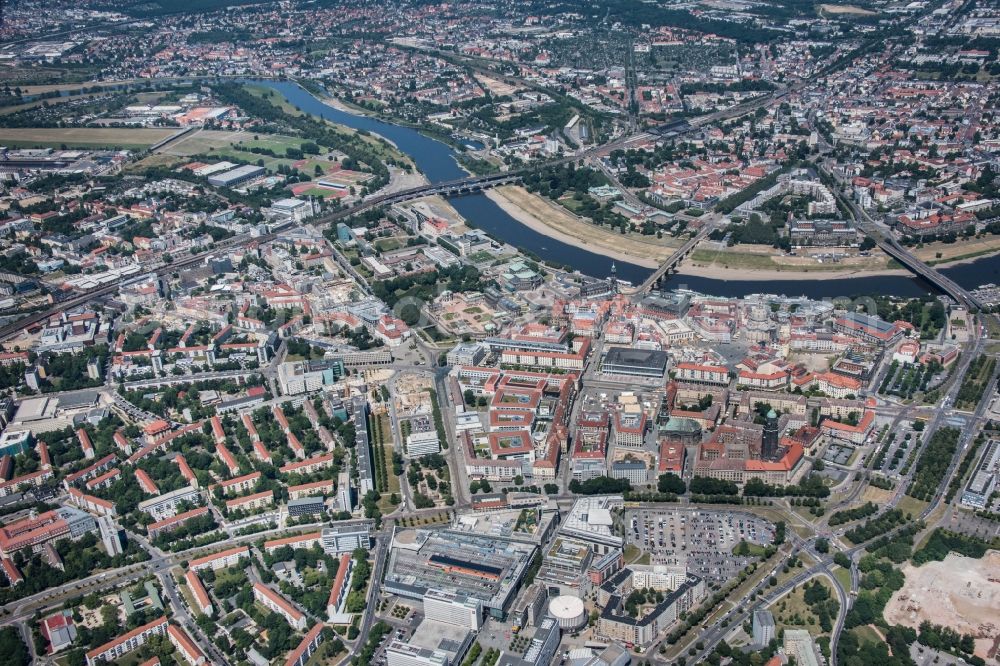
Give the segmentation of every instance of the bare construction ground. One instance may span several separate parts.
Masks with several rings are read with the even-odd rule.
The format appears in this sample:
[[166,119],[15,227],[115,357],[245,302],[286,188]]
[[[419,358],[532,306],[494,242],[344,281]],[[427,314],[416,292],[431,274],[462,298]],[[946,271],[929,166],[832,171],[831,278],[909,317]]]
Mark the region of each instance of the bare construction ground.
[[864,16],[869,16],[876,15],[876,12],[872,11],[853,5],[821,4],[819,7],[822,13],[835,15],[838,14],[850,14]]
[[611,228],[594,225],[576,216],[561,206],[529,192],[520,186],[504,186],[488,191],[486,195],[517,220],[537,232],[572,245],[578,245],[598,254],[647,267],[657,267],[670,256],[679,244],[675,239],[658,239],[654,236],[642,236],[638,234],[623,235]]
[[884,617],[891,624],[899,624],[916,628],[925,620],[938,625],[949,627],[962,634],[970,634],[976,637],[976,655],[986,659],[996,651],[996,644],[1000,639],[1000,551],[990,551],[980,560],[949,553],[944,561],[928,563],[918,568],[908,563],[902,567],[906,580],[903,588],[895,593],[885,607]]
[[478,74],[476,78],[481,85],[489,90],[492,95],[501,96],[511,95],[521,89],[497,79]]

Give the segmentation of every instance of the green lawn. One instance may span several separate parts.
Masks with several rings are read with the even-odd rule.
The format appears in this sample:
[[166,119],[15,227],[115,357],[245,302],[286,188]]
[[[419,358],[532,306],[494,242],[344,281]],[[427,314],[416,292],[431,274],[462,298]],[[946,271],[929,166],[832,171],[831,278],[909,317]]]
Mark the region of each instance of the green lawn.
[[897,504],[897,507],[904,512],[904,514],[908,513],[915,519],[925,510],[929,503],[924,501],[908,496],[910,495],[904,495]]
[[[804,628],[809,630],[815,637],[826,633],[821,631],[816,617],[804,601],[804,583],[793,591],[785,595],[772,604],[768,608],[774,615],[776,630],[788,628]],[[819,580],[829,591],[833,599],[837,598],[830,582],[824,577],[816,577],[809,580]]]
[[885,643],[883,639],[871,626],[866,625],[855,627],[851,630],[860,641],[864,641],[876,644],[880,644]]
[[844,589],[845,591],[849,593],[851,589],[851,575],[849,570],[837,566],[833,568],[833,573]]

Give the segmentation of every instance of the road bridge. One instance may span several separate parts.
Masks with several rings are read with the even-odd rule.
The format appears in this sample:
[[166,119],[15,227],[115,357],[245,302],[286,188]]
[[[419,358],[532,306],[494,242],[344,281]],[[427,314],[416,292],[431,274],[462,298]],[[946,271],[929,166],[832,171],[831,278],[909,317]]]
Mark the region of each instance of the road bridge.
[[932,285],[942,292],[948,295],[960,304],[969,309],[977,308],[984,309],[984,303],[977,297],[915,256],[892,239],[881,238],[876,240],[878,247],[914,274]]
[[[849,210],[859,228],[871,237],[882,251],[897,261],[905,268],[941,292],[949,296],[968,309],[985,309],[983,301],[914,255],[889,234],[883,232],[865,211],[853,199],[846,196],[838,185],[831,188],[838,201]],[[819,163],[815,167],[832,183],[838,183],[837,179]]]
[[[330,224],[377,207],[390,205],[434,195],[460,196],[518,182],[527,175],[543,168],[561,165],[607,154],[616,149],[624,149],[636,141],[655,137],[648,131],[621,137],[615,141],[523,169],[495,174],[468,177],[444,182],[429,184],[389,194],[372,196],[357,204],[309,220],[309,224]],[[120,285],[116,283],[92,289],[62,300],[56,304],[0,327],[0,340],[5,340],[28,327],[58,313],[115,293]],[[804,86],[798,83],[795,87],[759,97],[744,104],[689,121],[683,120],[667,123],[660,128],[676,138],[712,122],[732,118],[749,112]],[[215,244],[214,248],[206,252],[175,259],[172,263],[159,266],[150,271],[149,275],[164,275],[201,262],[213,253],[253,241],[266,242],[274,239],[289,223],[271,233],[257,236],[241,234]],[[677,253],[661,267],[640,291],[644,291],[678,263],[696,243],[692,243],[686,251]]]

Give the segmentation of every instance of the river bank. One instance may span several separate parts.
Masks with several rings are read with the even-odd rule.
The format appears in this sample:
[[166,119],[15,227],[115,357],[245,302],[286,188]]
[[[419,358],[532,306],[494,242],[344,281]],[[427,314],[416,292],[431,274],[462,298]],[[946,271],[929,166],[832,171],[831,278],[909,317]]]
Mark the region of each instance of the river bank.
[[[912,277],[912,273],[879,252],[876,257],[854,264],[849,263],[807,264],[799,263],[780,267],[782,257],[774,255],[721,250],[696,249],[678,266],[677,275],[705,278],[716,280],[760,282],[774,280],[839,280],[855,278],[894,277]],[[996,256],[1000,249],[979,249],[967,255],[953,250],[953,259],[944,258],[930,263],[937,271],[970,264]],[[885,268],[873,265],[880,262],[879,257],[884,258]]]
[[561,210],[559,206],[528,192],[519,186],[503,186],[486,192],[486,196],[495,203],[505,212],[522,224],[547,237],[566,243],[584,247],[596,253],[621,261],[652,269],[656,268],[674,252],[674,248],[665,243],[659,244],[621,235],[606,228],[599,227],[577,218],[568,211]]
[[704,266],[685,263],[678,268],[677,276],[689,276],[720,280],[759,281],[786,280],[798,280],[813,281],[876,277],[911,277],[911,273],[904,269],[867,270],[863,269],[818,269],[813,271],[797,270],[788,270],[742,269],[713,266]]
[[[888,265],[886,258],[881,267],[828,265],[836,270],[781,271],[763,263],[727,268],[716,265],[694,268],[687,264],[666,282],[672,286],[683,286],[714,295],[739,297],[748,293],[781,293],[821,298],[829,296],[876,293],[904,296],[918,296],[934,291],[932,287],[899,268]],[[554,264],[573,267],[583,273],[597,278],[608,277],[613,260],[619,278],[637,285],[648,277],[657,260],[646,251],[624,252],[621,246],[630,236],[617,236],[605,247],[585,242],[573,234],[555,235],[550,226],[521,212],[486,194],[477,193],[458,197],[448,197],[447,202],[470,224]],[[467,176],[449,145],[413,129],[329,105],[296,84],[286,81],[257,80],[260,84],[276,90],[304,111],[356,129],[363,129],[383,137],[409,156],[431,184]],[[954,255],[955,261],[935,266],[963,287],[970,289],[986,283],[1000,283],[1000,257],[980,255],[974,257],[956,256],[941,248],[943,261]],[[964,247],[957,255],[969,253]]]

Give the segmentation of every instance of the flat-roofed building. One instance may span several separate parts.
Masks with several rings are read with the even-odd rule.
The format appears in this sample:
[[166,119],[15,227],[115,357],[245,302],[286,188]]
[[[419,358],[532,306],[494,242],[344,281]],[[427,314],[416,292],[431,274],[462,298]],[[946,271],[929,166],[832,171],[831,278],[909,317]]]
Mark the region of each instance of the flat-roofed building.
[[208,183],[216,187],[224,187],[233,188],[265,175],[266,171],[263,167],[252,165],[244,165],[217,175],[208,176]]
[[442,650],[438,650],[411,645],[394,639],[386,649],[387,666],[449,666],[449,658],[447,653]]
[[623,479],[628,480],[631,485],[637,486],[646,484],[649,480],[649,471],[646,463],[640,460],[620,460],[613,462],[610,466],[610,476],[614,479]]
[[321,515],[325,513],[326,509],[325,499],[321,496],[308,496],[295,499],[290,499],[286,506],[289,518],[296,518],[307,515]]
[[190,485],[179,489],[147,499],[139,503],[137,508],[141,511],[147,513],[158,521],[171,517],[177,514],[178,507],[183,503],[192,504],[200,504],[201,495],[198,490]]
[[601,372],[605,374],[620,375],[661,379],[665,376],[668,358],[666,352],[660,350],[636,349],[621,347],[606,348],[601,364]]
[[412,433],[406,437],[406,448],[407,454],[411,457],[417,457],[437,453],[442,449],[436,431],[432,430],[429,431]]
[[806,629],[784,629],[783,646],[786,654],[795,658],[797,664],[804,666],[819,666],[820,662],[816,652],[816,647],[811,635]]
[[536,550],[536,545],[511,539],[450,530],[398,529],[394,531],[384,586],[389,593],[412,599],[423,601],[431,590],[446,590],[457,595],[469,597],[481,603],[484,610],[497,619],[504,617],[512,604],[524,575]]
[[371,544],[371,523],[367,522],[335,524],[331,527],[323,529],[321,533],[321,541],[324,552],[328,554],[339,554],[352,552],[358,548],[369,549]]
[[477,632],[482,627],[482,602],[471,597],[444,590],[433,589],[427,591],[423,598],[424,606],[424,614],[427,619],[460,626]]
[[963,505],[979,509],[986,509],[990,498],[993,494],[1000,474],[1000,441],[991,439],[987,443],[970,480],[963,493],[961,501]]

